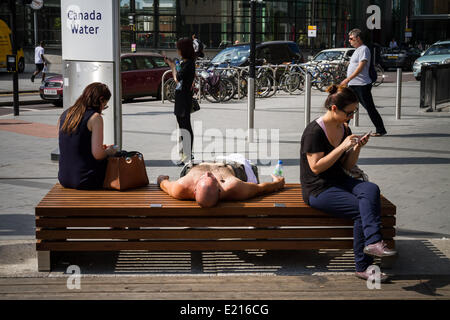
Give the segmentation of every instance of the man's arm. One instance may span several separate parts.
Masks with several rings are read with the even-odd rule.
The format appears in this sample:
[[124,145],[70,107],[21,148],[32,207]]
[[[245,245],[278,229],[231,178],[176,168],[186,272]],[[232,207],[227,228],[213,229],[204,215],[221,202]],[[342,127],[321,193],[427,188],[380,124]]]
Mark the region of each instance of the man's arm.
[[276,176],[272,175],[273,181],[258,184],[252,183],[244,182],[238,179],[225,190],[225,194],[224,199],[229,200],[246,200],[259,195],[270,193],[280,190],[284,187],[285,181],[283,177]]
[[168,194],[174,198],[182,200],[185,200],[194,199],[194,196],[190,189],[191,188],[188,188],[186,184],[182,183],[182,178],[176,181],[169,181],[169,176],[164,176],[160,175],[157,180],[157,182],[160,188]]

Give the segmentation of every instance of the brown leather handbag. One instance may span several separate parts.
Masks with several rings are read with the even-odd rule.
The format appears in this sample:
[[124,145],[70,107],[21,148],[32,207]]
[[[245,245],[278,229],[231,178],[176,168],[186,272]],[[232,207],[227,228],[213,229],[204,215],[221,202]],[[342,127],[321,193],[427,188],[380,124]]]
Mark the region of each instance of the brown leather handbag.
[[149,182],[146,170],[143,156],[140,152],[134,151],[129,152],[125,151],[119,151],[113,156],[108,158],[106,173],[103,187],[106,189],[113,189],[121,191],[134,188],[145,186],[149,184]]

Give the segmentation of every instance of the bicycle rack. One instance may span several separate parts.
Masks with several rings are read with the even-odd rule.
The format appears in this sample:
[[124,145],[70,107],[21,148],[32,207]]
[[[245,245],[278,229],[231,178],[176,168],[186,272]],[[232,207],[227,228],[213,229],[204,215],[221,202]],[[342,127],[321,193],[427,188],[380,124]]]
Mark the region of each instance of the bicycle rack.
[[171,73],[172,73],[172,70],[167,70],[167,72],[166,70],[162,76],[161,87],[161,99],[162,103],[164,103],[164,99],[165,95],[164,88],[165,81],[164,81],[166,74]]

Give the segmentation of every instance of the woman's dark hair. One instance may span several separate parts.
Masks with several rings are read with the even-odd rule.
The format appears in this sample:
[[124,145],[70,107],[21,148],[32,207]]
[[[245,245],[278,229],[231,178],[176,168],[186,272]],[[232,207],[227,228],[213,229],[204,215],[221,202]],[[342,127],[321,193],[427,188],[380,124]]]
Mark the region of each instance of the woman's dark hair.
[[74,133],[76,129],[81,121],[84,114],[88,108],[90,108],[99,113],[101,113],[101,103],[109,100],[111,96],[111,93],[107,85],[97,82],[95,82],[88,85],[84,90],[81,96],[76,100],[75,104],[68,109],[67,114],[61,128],[62,131],[68,134]]
[[187,59],[192,59],[192,60],[196,58],[196,55],[193,46],[193,40],[190,38],[183,38],[179,40],[178,40],[176,44],[177,49],[180,50],[180,51],[182,58]]
[[329,110],[332,105],[336,105],[339,110],[343,110],[347,105],[352,104],[359,101],[358,98],[352,89],[344,86],[338,86],[334,84],[327,88],[327,91],[329,94],[325,102],[324,107]]

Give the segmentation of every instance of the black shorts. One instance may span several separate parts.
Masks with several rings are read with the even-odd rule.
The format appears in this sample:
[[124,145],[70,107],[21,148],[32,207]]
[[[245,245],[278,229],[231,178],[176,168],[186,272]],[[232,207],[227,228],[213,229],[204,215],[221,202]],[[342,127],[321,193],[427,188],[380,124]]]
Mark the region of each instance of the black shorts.
[[36,68],[36,71],[40,71],[39,72],[43,70],[44,66],[44,63],[38,63],[40,64],[35,64]]

